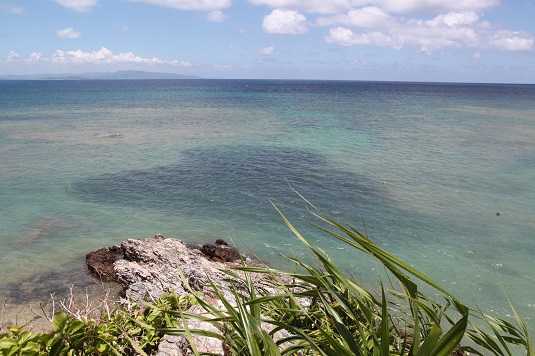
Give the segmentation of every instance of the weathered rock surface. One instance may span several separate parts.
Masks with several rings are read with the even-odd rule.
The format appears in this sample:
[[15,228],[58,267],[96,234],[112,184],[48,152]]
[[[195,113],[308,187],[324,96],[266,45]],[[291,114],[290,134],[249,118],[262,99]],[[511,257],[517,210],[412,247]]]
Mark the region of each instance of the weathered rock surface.
[[[179,240],[165,238],[159,234],[152,238],[142,239],[129,239],[121,243],[121,247],[124,257],[114,262],[114,270],[117,281],[125,287],[126,296],[132,298],[157,298],[163,293],[173,291],[178,294],[188,294],[188,288],[184,281],[195,291],[207,292],[206,287],[209,283],[209,278],[219,285],[225,285],[224,279],[229,276],[218,270],[229,266],[222,261],[239,261],[242,257],[236,249],[229,246],[209,244],[202,245],[199,249],[192,249]],[[202,251],[208,251],[208,258]]]
[[[208,297],[213,295],[209,286],[210,280],[225,291],[229,276],[219,270],[240,264],[247,259],[239,253],[237,249],[228,245],[222,240],[217,240],[215,244],[205,244],[190,248],[180,240],[165,238],[161,235],[157,235],[152,238],[138,239],[129,239],[122,242],[120,246],[104,248],[87,255],[86,259],[89,269],[103,279],[114,279],[123,286],[127,298],[157,298],[163,293],[173,291],[177,294],[189,294],[188,284],[192,290],[202,292]],[[184,346],[184,338],[166,337],[159,348],[159,355],[180,355],[187,354],[187,350]],[[199,337],[194,341],[199,350],[223,355],[222,345],[217,340],[205,337]],[[206,331],[214,327],[206,322],[201,325],[190,325],[190,328],[201,328]],[[225,293],[229,300],[233,300],[233,295]],[[255,276],[260,280],[264,276]]]
[[118,246],[108,247],[102,248],[96,251],[88,253],[86,256],[86,262],[90,271],[100,278],[103,281],[109,281],[117,279],[114,269],[114,262],[123,257],[122,249]]
[[237,262],[244,258],[235,247],[230,246],[222,240],[217,240],[215,244],[207,243],[202,245],[200,250],[206,257],[212,261],[219,262]]
[[196,291],[202,291],[208,283],[208,275],[217,285],[222,278],[229,277],[218,270],[248,260],[235,247],[229,246],[224,240],[217,240],[215,244],[207,243],[193,247],[189,247],[180,240],[165,238],[161,235],[156,235],[152,238],[140,239],[129,239],[121,243],[121,246],[106,247],[87,254],[86,259],[89,270],[103,280],[115,280],[124,286],[126,296],[141,298],[149,296],[155,298],[165,292],[174,291],[178,294],[187,294],[187,287],[183,281],[183,276],[190,287]]

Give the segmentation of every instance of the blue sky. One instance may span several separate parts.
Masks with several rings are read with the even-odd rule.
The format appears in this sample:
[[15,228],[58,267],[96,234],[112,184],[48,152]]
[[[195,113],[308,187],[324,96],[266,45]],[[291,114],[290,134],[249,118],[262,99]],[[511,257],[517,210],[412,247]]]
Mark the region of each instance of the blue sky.
[[502,1],[497,0],[193,0],[0,0],[0,74],[74,73],[125,70],[142,70],[196,75],[209,78],[325,79],[535,83],[535,0]]

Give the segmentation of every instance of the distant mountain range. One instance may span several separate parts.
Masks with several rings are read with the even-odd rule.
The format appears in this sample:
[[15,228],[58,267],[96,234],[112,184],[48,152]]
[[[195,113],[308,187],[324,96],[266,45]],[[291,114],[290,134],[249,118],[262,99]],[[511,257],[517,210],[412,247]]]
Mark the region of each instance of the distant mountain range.
[[45,74],[23,75],[0,75],[0,80],[116,80],[149,79],[202,79],[201,77],[189,75],[185,75],[170,73],[140,71],[128,70],[122,70],[122,71],[98,73],[99,72],[93,73],[61,74]]

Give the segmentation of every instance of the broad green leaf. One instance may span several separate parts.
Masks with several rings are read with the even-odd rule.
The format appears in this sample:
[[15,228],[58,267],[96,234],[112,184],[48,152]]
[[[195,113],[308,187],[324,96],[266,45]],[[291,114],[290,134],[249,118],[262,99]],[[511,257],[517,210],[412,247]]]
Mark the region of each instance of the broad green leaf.
[[52,322],[52,326],[55,333],[62,333],[64,329],[68,319],[68,315],[66,313],[62,312],[57,312],[54,316]]

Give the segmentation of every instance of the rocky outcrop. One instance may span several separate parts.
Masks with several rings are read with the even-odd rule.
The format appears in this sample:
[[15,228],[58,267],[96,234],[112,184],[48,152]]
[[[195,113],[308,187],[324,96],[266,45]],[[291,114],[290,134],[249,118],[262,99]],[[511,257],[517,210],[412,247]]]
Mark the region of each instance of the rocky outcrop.
[[[234,300],[233,294],[225,292],[229,284],[228,280],[229,276],[220,270],[250,261],[235,248],[228,245],[224,240],[217,240],[215,244],[206,244],[189,246],[177,239],[166,238],[161,235],[157,235],[151,238],[139,239],[129,239],[122,242],[120,246],[107,247],[88,254],[86,258],[89,270],[94,273],[102,279],[118,281],[123,287],[126,297],[130,299],[158,298],[163,293],[172,291],[178,294],[188,294],[190,288],[195,291],[200,291],[207,297],[215,296],[209,286],[211,282],[220,287],[226,297],[230,300]],[[181,355],[184,350],[184,339],[165,336],[159,355]],[[223,354],[221,343],[212,338],[200,337],[195,340],[196,347],[203,352],[211,352],[217,354]],[[207,325],[191,325],[192,328],[199,328],[205,330],[209,330],[214,327],[208,323],[203,323]],[[265,277],[259,275],[254,277],[259,280]]]
[[105,247],[90,253],[85,257],[89,270],[103,280],[114,280],[120,283],[125,289],[126,296],[132,298],[156,298],[165,292],[173,291],[178,294],[184,294],[188,292],[188,285],[194,290],[203,292],[210,279],[218,285],[225,284],[224,279],[229,276],[219,270],[249,260],[234,247],[230,246],[223,240],[217,240],[215,244],[208,243],[191,247],[179,240],[166,238],[161,235],[156,235],[152,238],[138,239],[129,239],[122,242],[120,246]]

